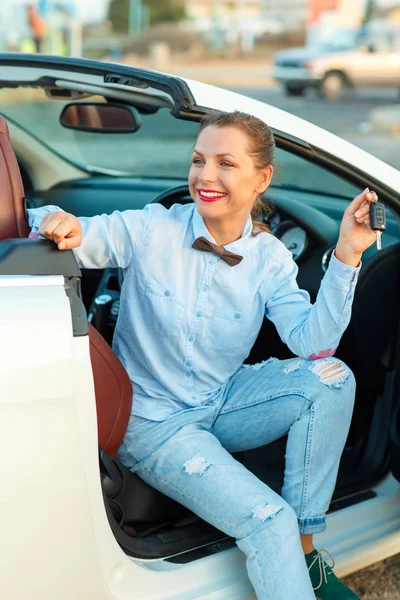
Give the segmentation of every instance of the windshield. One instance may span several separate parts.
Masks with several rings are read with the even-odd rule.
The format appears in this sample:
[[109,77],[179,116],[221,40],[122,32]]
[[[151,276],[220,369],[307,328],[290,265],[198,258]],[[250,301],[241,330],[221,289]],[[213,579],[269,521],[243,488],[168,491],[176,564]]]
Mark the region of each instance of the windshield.
[[359,34],[357,30],[337,30],[332,33],[324,40],[318,45],[326,51],[342,51],[351,50],[355,48],[357,44],[359,38]]
[[[140,113],[141,127],[134,133],[96,133],[65,128],[59,122],[60,115],[67,102],[47,98],[42,90],[23,89],[11,90],[2,89],[0,93],[0,112],[5,118],[13,121],[67,160],[91,172],[106,172],[110,174],[126,176],[131,175],[159,177],[187,177],[191,154],[199,126],[196,122],[178,120],[171,115],[169,108],[160,108],[157,112],[149,114]],[[105,102],[104,97],[90,96],[90,102]]]
[[[41,89],[18,88],[12,90],[0,89],[0,113],[7,119],[12,120],[66,160],[94,174],[101,173],[117,176],[128,176],[187,179],[191,161],[191,155],[199,127],[198,123],[177,119],[171,115],[169,109],[163,108],[152,114],[140,114],[141,126],[135,133],[123,134],[111,134],[76,131],[62,127],[58,120],[66,102],[48,99]],[[284,188],[293,188],[317,194],[330,194],[351,198],[357,192],[356,188],[344,180],[321,167],[282,149],[277,148],[273,186]],[[91,96],[90,101],[105,102],[104,97]]]

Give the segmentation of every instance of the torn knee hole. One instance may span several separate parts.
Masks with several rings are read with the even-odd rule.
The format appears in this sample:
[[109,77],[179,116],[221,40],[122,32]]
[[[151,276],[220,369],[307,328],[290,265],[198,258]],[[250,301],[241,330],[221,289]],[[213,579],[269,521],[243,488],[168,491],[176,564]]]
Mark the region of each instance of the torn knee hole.
[[186,461],[183,465],[184,472],[190,475],[202,475],[211,465],[203,456],[195,455],[190,459]]
[[327,360],[317,360],[310,367],[311,371],[316,374],[323,383],[329,386],[339,387],[348,379],[350,372],[343,364],[337,361]]
[[265,521],[270,519],[277,515],[283,508],[283,507],[271,504],[267,504],[261,505],[255,507],[252,512],[252,518],[256,519],[260,519],[261,521]]

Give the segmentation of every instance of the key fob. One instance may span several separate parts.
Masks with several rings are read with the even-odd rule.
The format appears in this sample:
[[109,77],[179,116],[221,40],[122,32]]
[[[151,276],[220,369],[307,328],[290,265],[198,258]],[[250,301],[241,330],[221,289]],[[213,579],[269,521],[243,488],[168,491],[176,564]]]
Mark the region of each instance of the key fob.
[[372,230],[377,231],[386,231],[386,215],[385,208],[384,204],[380,202],[375,203],[371,203],[369,208],[370,214],[370,226]]

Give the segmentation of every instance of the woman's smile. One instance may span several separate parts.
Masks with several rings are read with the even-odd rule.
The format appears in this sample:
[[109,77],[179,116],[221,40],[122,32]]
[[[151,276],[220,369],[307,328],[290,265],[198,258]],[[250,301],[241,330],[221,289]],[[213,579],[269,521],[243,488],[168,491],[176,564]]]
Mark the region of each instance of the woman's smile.
[[215,190],[197,189],[198,196],[201,201],[206,202],[213,202],[217,201],[226,196],[226,193],[217,191]]

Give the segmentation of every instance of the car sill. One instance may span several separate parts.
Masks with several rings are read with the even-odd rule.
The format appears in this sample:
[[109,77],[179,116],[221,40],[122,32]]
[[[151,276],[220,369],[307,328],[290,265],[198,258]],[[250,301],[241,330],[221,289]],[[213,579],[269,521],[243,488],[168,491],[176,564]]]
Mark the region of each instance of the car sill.
[[0,287],[26,287],[33,286],[31,287],[46,286],[64,286],[64,277],[61,275],[49,275],[45,276],[37,275],[39,276],[31,275],[0,275]]

